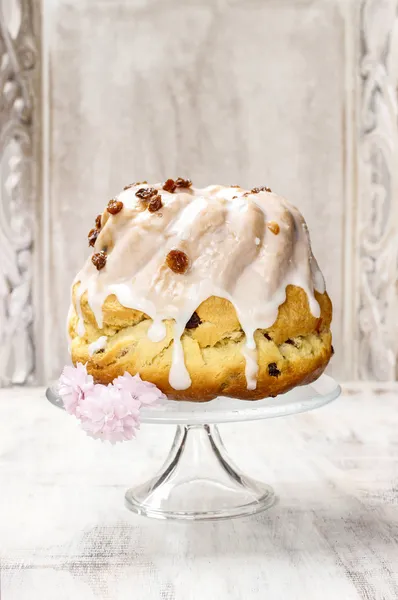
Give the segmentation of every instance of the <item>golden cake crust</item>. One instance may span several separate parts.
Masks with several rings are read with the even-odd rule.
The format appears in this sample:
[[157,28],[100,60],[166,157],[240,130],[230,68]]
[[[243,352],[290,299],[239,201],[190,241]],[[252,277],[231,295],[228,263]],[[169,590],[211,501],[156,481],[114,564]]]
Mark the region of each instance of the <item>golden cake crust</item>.
[[[170,398],[185,400],[206,401],[221,395],[251,400],[278,395],[298,385],[308,384],[318,378],[328,364],[332,353],[330,325],[332,316],[332,304],[327,294],[314,293],[321,309],[321,317],[315,318],[310,311],[307,296],[303,289],[290,285],[286,287],[286,300],[279,308],[276,322],[266,330],[257,330],[254,336],[257,348],[259,369],[256,390],[248,390],[245,374],[245,359],[242,353],[245,338],[233,306],[228,300],[211,296],[195,310],[201,322],[195,329],[185,329],[182,338],[185,361],[192,383],[188,389],[180,391],[173,389],[169,382],[173,341],[173,320],[166,321],[167,335],[161,342],[154,342],[149,339],[147,333],[152,320],[142,312],[122,306],[114,295],[107,296],[103,308],[103,327],[99,329],[92,311],[87,301],[87,292],[82,296],[80,304],[86,332],[81,338],[77,333],[76,292],[78,282],[73,287],[73,305],[68,324],[73,362],[87,363],[87,369],[97,383],[109,383],[126,371],[132,374],[139,373],[143,379],[154,383]],[[107,336],[106,347],[95,352],[91,357],[88,346],[102,336]]]

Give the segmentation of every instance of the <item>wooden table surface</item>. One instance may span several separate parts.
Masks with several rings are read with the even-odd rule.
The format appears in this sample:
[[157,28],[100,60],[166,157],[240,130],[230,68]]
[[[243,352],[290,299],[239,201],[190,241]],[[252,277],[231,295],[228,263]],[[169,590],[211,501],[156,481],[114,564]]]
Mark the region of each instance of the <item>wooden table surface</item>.
[[74,419],[47,403],[41,389],[0,390],[0,600],[156,600],[280,600],[398,600],[398,387],[393,385],[346,384],[342,398],[318,411],[279,419],[221,426],[226,445],[236,463],[250,474],[273,485],[280,498],[279,505],[255,517],[212,523],[177,523],[151,520],[129,513],[123,506],[124,489],[152,475],[162,462],[173,435],[173,427],[161,425],[143,426],[138,441],[113,447],[88,439],[79,429]]

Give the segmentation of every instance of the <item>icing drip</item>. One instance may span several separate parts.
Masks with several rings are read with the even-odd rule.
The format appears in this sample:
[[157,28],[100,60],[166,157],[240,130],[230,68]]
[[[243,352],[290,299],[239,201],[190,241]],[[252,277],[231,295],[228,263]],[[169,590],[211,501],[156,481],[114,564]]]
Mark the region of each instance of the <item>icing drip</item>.
[[101,336],[95,341],[88,345],[88,352],[91,357],[92,355],[100,350],[105,348],[107,343],[107,336]]
[[[129,188],[116,197],[125,207],[117,215],[111,215],[105,211],[102,217],[102,228],[95,244],[95,252],[110,246],[105,268],[98,272],[89,258],[74,282],[80,282],[75,301],[78,318],[77,332],[81,337],[85,332],[80,303],[83,293],[87,290],[87,300],[101,329],[103,324],[102,304],[110,294],[114,294],[123,306],[145,312],[153,321],[148,331],[148,338],[153,342],[160,342],[166,335],[165,319],[174,320],[174,337],[169,382],[175,390],[187,389],[192,383],[186,367],[181,339],[188,320],[201,303],[211,296],[223,297],[233,303],[246,340],[241,350],[246,362],[245,370],[248,389],[256,389],[258,366],[254,334],[257,329],[267,329],[276,321],[279,307],[286,299],[286,288],[289,284],[299,286],[307,293],[311,313],[318,318],[321,311],[314,295],[315,289],[321,293],[325,291],[324,279],[312,254],[307,226],[300,212],[285,200],[275,194],[263,191],[254,195],[240,188],[212,186],[202,189],[188,188],[171,194],[156,184],[162,199],[162,207],[156,214],[144,209],[135,193],[142,185]],[[189,257],[190,267],[184,274],[176,273],[166,266],[165,258],[171,249],[179,249]],[[266,226],[272,221],[280,228],[276,234]]]
[[257,358],[257,354],[256,347],[250,349],[247,344],[242,348],[242,353],[244,357],[246,362],[245,369],[245,373],[247,384],[247,389],[252,390],[256,389],[257,385],[257,375],[259,368]]
[[166,334],[166,328],[163,322],[157,317],[155,317],[151,326],[148,331],[148,336],[151,341],[155,342],[159,342],[163,340],[165,338]]
[[[184,354],[181,339],[182,333],[180,324],[176,324],[174,334],[172,358],[172,362],[169,375],[169,384],[176,390],[184,390],[190,387],[191,383],[191,379],[185,364]],[[185,322],[183,327],[185,327]]]
[[85,287],[82,281],[77,291],[76,298],[76,306],[75,306],[78,319],[77,327],[76,329],[79,336],[82,337],[85,335],[85,328],[84,321],[81,308],[81,298],[86,288]]
[[85,328],[84,321],[82,317],[79,317],[77,327],[77,332],[80,337],[83,337],[85,334]]

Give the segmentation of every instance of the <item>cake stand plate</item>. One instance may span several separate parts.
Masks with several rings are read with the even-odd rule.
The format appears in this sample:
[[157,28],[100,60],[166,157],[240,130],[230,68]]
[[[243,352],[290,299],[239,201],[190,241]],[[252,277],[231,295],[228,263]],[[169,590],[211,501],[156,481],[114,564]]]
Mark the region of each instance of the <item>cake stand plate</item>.
[[[177,428],[173,443],[166,460],[159,473],[144,483],[127,490],[124,500],[128,509],[138,514],[161,519],[196,520],[209,520],[236,517],[257,513],[271,507],[276,501],[275,493],[269,485],[255,480],[242,473],[232,462],[225,449],[217,425],[221,423],[246,421],[280,417],[307,411],[323,406],[337,398],[341,392],[340,386],[329,376],[322,375],[317,381],[309,385],[296,388],[282,395],[253,402],[221,397],[209,402],[200,403],[169,401],[160,406],[145,408],[141,414],[141,422],[153,424],[175,424]],[[57,387],[53,386],[46,390],[47,400],[63,409],[62,399],[58,395]]]

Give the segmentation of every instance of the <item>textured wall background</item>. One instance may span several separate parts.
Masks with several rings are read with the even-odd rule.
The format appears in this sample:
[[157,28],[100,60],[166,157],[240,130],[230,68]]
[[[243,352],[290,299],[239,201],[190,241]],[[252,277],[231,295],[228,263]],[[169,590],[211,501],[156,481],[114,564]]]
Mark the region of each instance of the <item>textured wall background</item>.
[[334,331],[336,354],[332,368],[334,374],[342,379],[369,378],[391,379],[396,377],[397,230],[395,177],[397,153],[396,71],[392,57],[396,54],[396,0],[236,0],[171,0],[165,3],[151,0],[42,0],[33,6],[42,16],[42,59],[40,69],[43,90],[35,102],[43,143],[35,171],[42,177],[43,193],[37,195],[35,257],[37,268],[33,289],[36,320],[35,352],[38,377],[44,379],[56,376],[67,359],[64,323],[68,307],[70,282],[87,254],[86,236],[94,217],[123,185],[134,180],[159,180],[176,175],[189,176],[198,186],[213,182],[247,185],[269,185],[301,208],[311,229],[314,252],[323,270],[335,308]]
[[97,212],[123,184],[136,180],[160,180],[180,173],[203,185],[214,181],[251,186],[264,183],[289,198],[301,208],[308,219],[315,252],[323,269],[335,304],[336,353],[341,348],[343,292],[344,212],[344,48],[342,41],[344,23],[335,3],[281,2],[249,2],[228,3],[175,1],[171,3],[88,0],[78,3],[59,0],[49,15],[51,129],[49,133],[51,153],[50,189],[52,274],[51,337],[55,349],[50,370],[54,375],[66,359],[63,324],[69,303],[68,286],[87,251],[86,235]]

